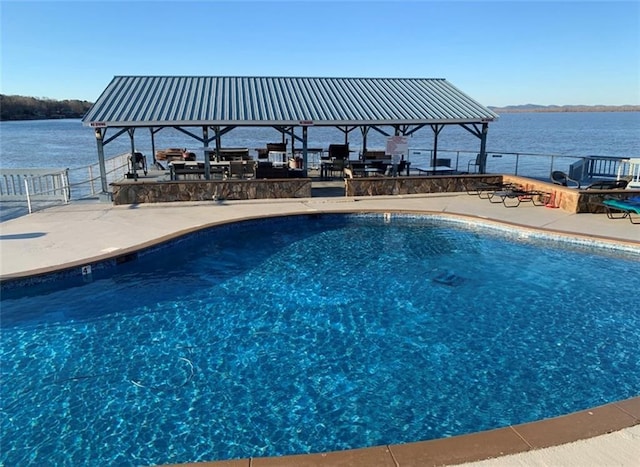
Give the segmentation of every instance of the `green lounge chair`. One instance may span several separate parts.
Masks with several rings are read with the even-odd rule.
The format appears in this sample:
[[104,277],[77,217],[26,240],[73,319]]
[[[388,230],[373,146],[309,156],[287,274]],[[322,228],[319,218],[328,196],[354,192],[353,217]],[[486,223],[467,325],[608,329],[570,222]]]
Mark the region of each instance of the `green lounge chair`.
[[[628,218],[632,224],[640,224],[640,197],[634,197],[626,200],[616,199],[605,199],[603,202],[607,215],[608,219],[617,219]],[[633,216],[637,216],[635,221]]]

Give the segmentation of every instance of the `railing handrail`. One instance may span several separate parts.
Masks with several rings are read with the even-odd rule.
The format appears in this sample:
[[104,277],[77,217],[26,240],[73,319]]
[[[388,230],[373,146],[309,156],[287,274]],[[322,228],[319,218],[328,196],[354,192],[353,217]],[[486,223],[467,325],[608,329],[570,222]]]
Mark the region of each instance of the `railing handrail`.
[[[617,169],[619,164],[629,157],[589,155],[555,154],[545,154],[529,152],[495,151],[496,150],[486,151],[487,156],[491,158],[513,157],[515,159],[512,171],[514,175],[519,175],[520,161],[521,157],[529,157],[546,158],[550,160],[548,175],[554,170],[559,170],[554,166],[557,159],[567,159],[575,161],[570,167],[561,170],[580,175],[579,180],[586,180],[598,177],[615,178],[617,174]],[[443,155],[448,155],[455,154],[455,164],[453,168],[456,170],[463,170],[469,162],[475,159],[479,151],[467,150],[457,150],[442,148],[438,148],[437,153],[439,158]],[[433,149],[425,148],[409,148],[407,156],[411,161],[411,154],[426,155],[433,157]],[[461,161],[463,165],[460,166]]]
[[[26,208],[30,214],[34,209],[57,204],[67,203],[72,199],[79,199],[98,196],[102,187],[100,175],[99,164],[95,163],[86,166],[69,169],[47,168],[20,168],[0,169],[0,202],[15,203],[26,203]],[[105,161],[108,182],[112,182],[124,177],[128,169],[129,153],[122,153]]]
[[0,169],[0,199],[8,201],[28,201],[33,198],[68,202],[69,198],[69,190],[68,169],[37,169],[27,168],[25,169]]
[[[73,193],[77,195],[72,198],[96,197],[101,191],[102,187],[100,175],[99,163],[95,163],[84,166],[73,168],[74,180],[71,185]],[[129,153],[123,153],[105,160],[107,183],[113,182],[124,177],[128,169],[129,157]],[[86,186],[86,190],[81,189]]]

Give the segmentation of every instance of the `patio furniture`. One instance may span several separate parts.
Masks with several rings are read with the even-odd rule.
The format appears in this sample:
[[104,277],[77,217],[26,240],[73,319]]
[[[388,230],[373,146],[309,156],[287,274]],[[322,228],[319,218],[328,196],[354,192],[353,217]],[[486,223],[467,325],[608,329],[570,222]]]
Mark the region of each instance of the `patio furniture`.
[[387,153],[383,150],[367,150],[364,154],[364,159],[365,161],[372,160],[380,160],[389,159],[391,158],[385,154]]
[[330,160],[345,160],[349,159],[349,144],[330,144],[328,150],[328,156]]
[[580,188],[581,186],[580,181],[572,179],[565,173],[561,171],[551,171],[551,181],[555,184],[569,187],[568,186],[571,184],[575,185],[574,188]]
[[344,159],[338,159],[330,161],[325,170],[325,173],[329,173],[332,178],[335,172],[339,173],[337,175],[341,175],[346,165]]
[[415,166],[413,169],[417,171],[420,174],[435,175],[440,174],[438,175],[450,174],[455,170],[451,167],[445,166]]
[[140,152],[134,152],[132,156],[131,154],[128,159],[129,165],[129,169],[127,174],[127,178],[132,178],[137,179],[139,170],[143,171],[144,175],[147,175],[147,168],[146,157]]
[[284,178],[288,178],[289,172],[287,165],[279,164],[275,165],[269,161],[259,161],[256,167],[256,173],[255,178],[260,179],[269,179]]
[[221,148],[217,151],[217,155],[215,150],[208,151],[210,160],[217,162],[223,161],[242,160],[251,160],[248,148]]
[[172,160],[182,160],[182,155],[187,148],[166,148],[168,149],[156,150],[156,160],[165,160],[170,163]]
[[604,180],[595,182],[585,188],[588,190],[593,189],[605,190],[608,189],[623,189],[627,187],[629,181],[625,179],[621,179],[619,180]]
[[200,163],[193,161],[178,161],[174,160],[169,162],[170,176],[171,180],[178,180],[181,176],[185,179],[200,178],[204,173],[204,163]]
[[[518,207],[523,202],[530,202],[536,206],[542,206],[546,205],[549,198],[549,194],[545,192],[536,190],[528,190],[517,188],[510,188],[510,189],[495,191],[487,196],[491,203],[501,203],[506,207]],[[493,200],[499,197],[499,201],[495,201]]]
[[[483,158],[482,154],[478,153],[475,159],[469,161],[468,164],[468,170],[466,170],[470,173],[480,173],[481,171]],[[472,170],[473,167],[473,172]]]
[[[605,199],[602,203],[606,210],[607,217],[610,219],[619,219],[628,218],[632,224],[640,224],[640,197],[633,197],[626,200],[610,198]],[[638,216],[634,221],[634,216]]]
[[328,149],[327,156],[321,157],[320,166],[320,172],[321,178],[327,178],[332,177],[335,172],[338,172],[341,176],[349,156],[349,148],[348,144],[331,144]]
[[466,185],[466,190],[467,194],[472,195],[476,195],[482,199],[489,199],[492,193],[497,191],[510,189],[513,188],[517,188],[517,186],[512,183],[496,182],[497,183],[483,182],[479,182],[473,183],[473,182]]

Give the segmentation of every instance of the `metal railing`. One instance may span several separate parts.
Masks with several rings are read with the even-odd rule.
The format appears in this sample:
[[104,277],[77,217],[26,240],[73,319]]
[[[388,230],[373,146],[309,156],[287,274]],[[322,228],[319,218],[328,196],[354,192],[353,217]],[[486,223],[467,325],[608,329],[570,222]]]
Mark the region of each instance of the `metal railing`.
[[8,211],[24,208],[28,213],[32,213],[36,205],[43,206],[70,202],[70,195],[69,176],[67,170],[51,169],[0,169],[0,199],[3,203],[3,211]]
[[[0,221],[6,220],[49,207],[61,204],[66,204],[70,201],[97,197],[102,192],[99,164],[95,163],[87,166],[70,169],[34,169],[30,168],[0,169],[0,199],[2,211],[0,215]],[[129,153],[123,153],[105,161],[108,183],[116,181],[125,177],[129,170]]]
[[[87,166],[69,169],[70,174],[72,199],[81,199],[95,197],[101,193],[102,187],[99,164],[95,163]],[[107,184],[124,178],[129,170],[129,153],[124,153],[105,160],[105,164],[107,180]]]
[[51,202],[60,202],[67,203],[70,198],[70,187],[68,170],[44,169],[0,169],[0,200],[5,201],[26,201],[30,212],[32,212],[32,201]]
[[[558,170],[568,173],[569,177],[576,180],[585,181],[598,178],[616,178],[621,162],[626,158],[590,155],[586,156],[573,156],[557,154],[544,154],[517,152],[499,152],[487,151],[486,171],[490,173],[501,173],[525,176],[540,179],[549,179],[551,172]],[[451,167],[458,172],[473,172],[479,170],[476,163],[477,151],[438,149],[437,154],[438,159],[445,158],[451,160]],[[407,156],[412,165],[416,162],[428,165],[433,156],[433,149],[410,148]]]

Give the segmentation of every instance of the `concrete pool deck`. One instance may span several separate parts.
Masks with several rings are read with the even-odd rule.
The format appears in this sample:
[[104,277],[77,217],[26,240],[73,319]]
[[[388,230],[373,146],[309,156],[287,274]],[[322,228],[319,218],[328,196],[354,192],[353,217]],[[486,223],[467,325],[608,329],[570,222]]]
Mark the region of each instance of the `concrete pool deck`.
[[[345,212],[386,212],[439,213],[473,220],[494,221],[516,226],[521,230],[539,229],[579,238],[606,240],[624,247],[640,248],[640,225],[633,225],[627,219],[611,220],[604,214],[572,214],[560,210],[523,204],[516,208],[509,208],[463,193],[379,197],[321,197],[294,199],[172,203],[114,206],[110,203],[80,202],[55,207],[0,223],[0,276],[2,280],[32,276],[71,267],[77,267],[113,257],[124,256],[131,252],[205,227],[236,220],[283,215]],[[210,465],[248,466],[383,465],[452,465],[512,454],[518,457],[500,457],[476,465],[613,465],[626,466],[636,465],[640,455],[640,397],[554,419],[447,439],[330,453],[269,459],[261,458],[214,463]]]

